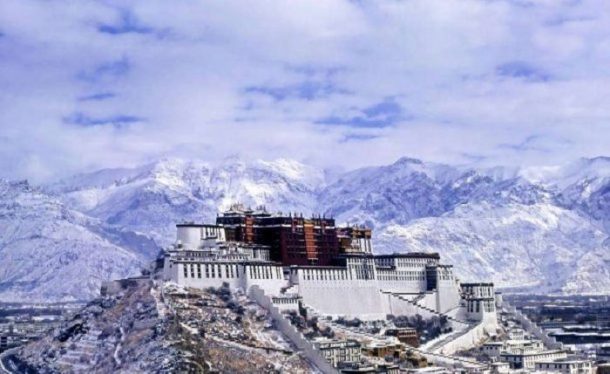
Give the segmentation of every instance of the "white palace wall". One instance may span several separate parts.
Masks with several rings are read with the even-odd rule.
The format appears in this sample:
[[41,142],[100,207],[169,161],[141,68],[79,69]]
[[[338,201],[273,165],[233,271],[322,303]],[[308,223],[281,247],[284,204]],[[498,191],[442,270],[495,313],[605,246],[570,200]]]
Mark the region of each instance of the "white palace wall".
[[283,276],[283,269],[281,265],[263,264],[247,264],[235,262],[224,262],[220,261],[208,262],[171,261],[166,267],[165,279],[173,281],[184,286],[197,288],[220,287],[224,283],[228,283],[231,288],[240,288],[247,291],[251,286],[256,285],[269,294],[280,294],[280,290],[286,283]]
[[[207,259],[190,254],[191,257],[166,257],[164,269],[165,278],[185,286],[198,288],[219,287],[226,283],[232,288],[240,288],[247,291],[253,286],[258,286],[268,295],[282,297],[293,295],[299,297],[305,305],[314,309],[321,314],[370,320],[385,319],[388,314],[399,315],[410,315],[419,314],[426,318],[456,309],[460,304],[460,288],[452,274],[451,266],[437,265],[429,266],[428,262],[417,259],[398,258],[395,262],[398,266],[384,264],[392,259],[384,258],[382,265],[368,257],[362,260],[356,258],[348,259],[346,266],[328,267],[310,266],[290,266],[288,279],[284,278],[284,267],[276,263],[230,259]],[[428,291],[431,275],[434,289]],[[294,304],[285,307],[294,309]]]
[[444,279],[440,279],[437,286],[436,299],[436,310],[441,313],[446,313],[451,310],[456,308],[460,305],[461,297],[459,291],[458,285],[455,279],[451,275],[451,278]]
[[385,308],[377,282],[373,279],[358,279],[347,269],[306,269],[300,268],[292,271],[297,271],[296,278],[293,274],[293,279],[298,279],[298,286],[299,294],[306,305],[321,313],[334,316],[345,316],[349,318],[374,319],[385,319]]
[[418,314],[427,319],[432,318],[435,314],[425,309],[418,307],[411,303],[394,295],[387,293],[382,293],[383,301],[387,311],[386,315],[387,314],[391,314],[396,316],[405,315],[414,315]]
[[377,275],[379,287],[385,291],[401,293],[416,293],[425,292],[426,288],[425,266],[422,271],[396,269],[398,270],[381,269],[377,269]]

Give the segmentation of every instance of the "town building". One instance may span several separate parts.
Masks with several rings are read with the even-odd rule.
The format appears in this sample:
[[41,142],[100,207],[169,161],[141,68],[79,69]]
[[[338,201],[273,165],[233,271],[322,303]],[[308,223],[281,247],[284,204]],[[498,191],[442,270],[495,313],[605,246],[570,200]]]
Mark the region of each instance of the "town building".
[[500,360],[509,364],[510,368],[514,370],[519,369],[534,370],[536,362],[543,362],[558,360],[567,358],[567,352],[563,350],[550,350],[548,351],[524,352],[504,352],[500,354]]
[[355,340],[339,340],[319,339],[314,342],[315,348],[320,351],[320,352],[325,359],[330,362],[332,366],[337,367],[341,363],[356,363],[360,361],[361,357],[361,344]]
[[591,361],[586,359],[562,359],[558,360],[540,361],[535,363],[535,370],[539,372],[559,373],[572,374],[593,374],[594,370],[593,365]]
[[496,303],[493,283],[461,283],[462,297],[466,302],[467,318],[470,320],[482,320],[488,317],[495,318]]
[[419,337],[417,331],[413,328],[406,327],[404,328],[395,328],[386,330],[385,335],[388,336],[392,336],[396,337],[399,341],[408,345],[412,347],[419,347]]
[[503,353],[512,353],[516,354],[536,352],[541,352],[544,348],[542,341],[538,340],[520,339],[522,340],[489,341],[485,343],[479,348],[481,352],[490,357],[499,357]]

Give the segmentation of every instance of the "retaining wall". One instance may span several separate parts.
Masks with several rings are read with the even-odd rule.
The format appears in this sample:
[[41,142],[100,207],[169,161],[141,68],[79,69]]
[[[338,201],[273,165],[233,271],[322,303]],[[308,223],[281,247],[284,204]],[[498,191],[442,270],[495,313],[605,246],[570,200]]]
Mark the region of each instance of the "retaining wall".
[[255,285],[249,288],[249,296],[254,300],[262,307],[268,310],[278,329],[298,348],[300,352],[324,374],[331,373],[338,373],[338,371],[321,355],[319,351],[315,349],[314,345],[303,336],[282,314],[278,308],[274,305],[269,297],[267,297],[262,289]]

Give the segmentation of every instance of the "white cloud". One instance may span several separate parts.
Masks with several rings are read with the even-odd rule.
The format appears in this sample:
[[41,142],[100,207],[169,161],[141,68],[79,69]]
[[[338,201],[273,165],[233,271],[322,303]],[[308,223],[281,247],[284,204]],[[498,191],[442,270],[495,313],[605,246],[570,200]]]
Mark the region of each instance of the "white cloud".
[[[610,92],[607,67],[610,56],[610,16],[604,1],[557,1],[537,2],[456,0],[440,2],[424,0],[368,2],[332,1],[265,1],[257,3],[171,1],[121,2],[4,0],[0,5],[0,176],[41,180],[88,168],[134,164],[165,155],[214,159],[237,153],[247,157],[292,157],[321,165],[338,164],[349,167],[390,162],[404,154],[435,161],[523,164],[558,163],[580,156],[607,154],[610,141],[610,113],[605,100]],[[395,102],[401,110],[382,104]],[[393,113],[378,113],[385,108]]]

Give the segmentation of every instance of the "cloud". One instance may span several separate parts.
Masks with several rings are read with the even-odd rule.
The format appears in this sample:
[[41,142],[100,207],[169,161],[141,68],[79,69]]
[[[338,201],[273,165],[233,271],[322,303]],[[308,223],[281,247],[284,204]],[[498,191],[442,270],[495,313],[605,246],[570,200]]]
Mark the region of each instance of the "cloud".
[[81,101],[98,101],[107,100],[116,97],[117,95],[111,92],[100,92],[102,93],[97,93],[83,96],[79,97],[80,102]]
[[550,79],[550,75],[542,70],[537,68],[531,64],[526,63],[521,61],[513,61],[515,62],[510,62],[499,65],[496,69],[497,74],[504,77],[508,77],[521,78],[530,81],[538,82],[541,81],[546,81]]
[[317,124],[332,125],[345,125],[355,127],[382,127],[391,126],[395,124],[399,121],[407,119],[407,118],[402,107],[392,99],[385,99],[385,100],[362,109],[363,110],[356,110],[357,114],[349,117],[330,116],[316,121]]
[[610,78],[606,68],[610,55],[610,11],[603,1],[476,1],[432,2],[427,0],[363,2],[345,1],[268,1],[249,7],[238,1],[200,3],[184,1],[163,2],[69,1],[4,0],[0,6],[0,139],[0,176],[44,180],[87,169],[142,163],[161,156],[176,155],[214,160],[236,152],[250,158],[293,157],[316,165],[352,167],[388,163],[405,155],[438,162],[521,165],[559,163],[578,157],[607,154],[610,140],[610,111],[605,100],[610,94]]
[[110,78],[111,79],[120,77],[125,75],[129,72],[130,68],[130,64],[127,58],[124,56],[117,60],[102,63],[89,70],[83,71],[78,74],[78,79],[88,82],[93,83],[101,80]]
[[150,34],[154,32],[153,28],[142,24],[130,10],[126,9],[121,9],[118,13],[118,20],[111,24],[100,23],[97,28],[99,32],[107,34],[116,35],[132,33],[139,34]]
[[80,112],[76,112],[64,118],[64,123],[82,126],[99,126],[110,125],[118,128],[126,126],[131,124],[145,122],[145,119],[137,116],[121,114],[106,117],[96,118]]

